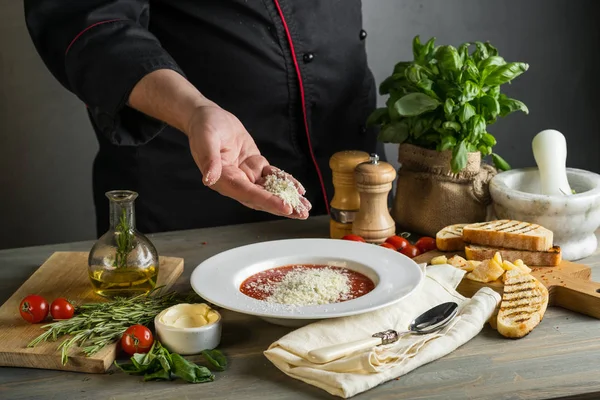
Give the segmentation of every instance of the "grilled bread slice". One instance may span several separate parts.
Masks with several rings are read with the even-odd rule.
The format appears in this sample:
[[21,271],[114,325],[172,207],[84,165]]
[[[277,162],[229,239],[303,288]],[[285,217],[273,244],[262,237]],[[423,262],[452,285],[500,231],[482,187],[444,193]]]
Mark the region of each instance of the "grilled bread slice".
[[499,333],[508,338],[520,338],[525,336],[533,330],[542,320],[548,305],[549,294],[547,289],[534,277],[519,270],[515,269],[506,272],[504,275],[504,290],[503,297],[497,317],[497,329]]
[[481,261],[492,258],[495,253],[499,252],[502,258],[504,259],[513,261],[519,259],[523,261],[525,265],[534,266],[556,266],[560,264],[562,260],[561,251],[560,247],[556,246],[552,247],[547,251],[530,251],[501,248],[497,248],[477,245],[465,245],[465,254],[467,259]]
[[463,239],[465,243],[500,248],[513,249],[529,251],[548,251],[553,245],[553,232],[539,225],[526,222],[511,220],[498,220],[494,221],[470,224],[463,227]]
[[462,251],[464,248],[464,242],[462,238],[463,228],[466,224],[457,224],[448,226],[437,232],[436,237],[436,245],[439,251]]

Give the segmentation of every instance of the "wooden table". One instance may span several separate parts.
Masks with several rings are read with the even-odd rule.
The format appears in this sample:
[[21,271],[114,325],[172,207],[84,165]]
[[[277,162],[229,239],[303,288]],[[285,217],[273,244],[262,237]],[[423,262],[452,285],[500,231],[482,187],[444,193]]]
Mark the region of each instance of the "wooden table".
[[[424,366],[402,377],[354,397],[359,399],[497,399],[600,398],[600,321],[557,308],[549,308],[543,321],[529,336],[515,341],[502,338],[488,326],[474,339],[447,356]],[[14,368],[0,368],[0,399],[30,398],[35,399],[175,399],[190,398],[213,399],[331,399],[336,398],[319,389],[286,376],[272,365],[262,354],[269,344],[288,332],[288,328],[271,325],[257,318],[224,311],[224,329],[221,349],[229,356],[230,367],[226,372],[218,373],[214,383],[194,385],[181,382],[142,382],[140,378],[119,373],[101,375]],[[176,285],[180,289],[189,290],[189,276],[195,266],[208,257],[231,248],[256,242],[286,238],[328,237],[328,221],[324,216],[306,221],[283,221],[158,234],[151,237],[161,254],[185,258],[185,272]],[[88,251],[93,242],[82,242],[0,251],[0,301],[4,302],[54,251]],[[600,251],[581,262],[593,266],[593,279],[600,282]]]

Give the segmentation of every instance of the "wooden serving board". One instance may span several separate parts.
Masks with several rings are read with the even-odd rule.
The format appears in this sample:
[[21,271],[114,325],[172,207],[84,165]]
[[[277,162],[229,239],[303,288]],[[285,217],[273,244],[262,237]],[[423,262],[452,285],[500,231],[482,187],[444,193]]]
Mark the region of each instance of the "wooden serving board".
[[[103,373],[109,368],[115,359],[117,348],[116,343],[106,347],[91,357],[82,356],[79,348],[74,346],[69,352],[69,360],[65,366],[61,361],[61,352],[56,348],[64,338],[60,338],[55,342],[43,342],[32,348],[26,348],[27,344],[43,332],[41,328],[45,323],[31,324],[22,319],[19,312],[19,305],[23,298],[30,294],[42,295],[50,304],[55,298],[62,297],[82,303],[107,301],[93,292],[88,276],[87,265],[88,252],[55,252],[0,308],[0,366],[39,368],[94,373]],[[160,266],[157,286],[170,287],[183,272],[184,262],[182,258],[160,257]]]
[[[549,292],[549,305],[560,307],[596,318],[600,320],[600,283],[591,281],[591,267],[563,260],[559,266],[551,266],[531,267],[533,276],[546,286]],[[491,288],[501,295],[503,294],[503,284],[501,280],[485,283],[463,278],[456,290],[464,296],[471,297],[482,287],[486,286]],[[464,253],[458,252],[450,252],[432,251],[413,258],[418,263],[430,262],[433,257],[444,255],[449,258],[456,254],[464,257]]]

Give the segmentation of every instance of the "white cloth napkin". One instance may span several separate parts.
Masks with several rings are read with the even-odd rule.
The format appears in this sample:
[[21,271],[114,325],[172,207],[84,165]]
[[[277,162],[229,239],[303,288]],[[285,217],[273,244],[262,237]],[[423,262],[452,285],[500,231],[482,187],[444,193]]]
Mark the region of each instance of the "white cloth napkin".
[[[318,387],[336,396],[348,398],[405,374],[420,366],[445,356],[477,335],[494,312],[501,299],[497,293],[486,287],[482,288],[470,299],[464,297],[455,290],[466,272],[449,265],[426,266],[426,276],[421,287],[405,299],[393,305],[377,311],[355,316],[320,321],[295,330],[272,344],[264,354],[273,364],[287,375]],[[458,314],[449,325],[440,331],[426,335],[406,335],[393,344],[375,347],[326,364],[316,364],[308,360],[307,353],[316,348],[368,338],[374,333],[390,329],[404,332],[415,317],[434,306],[451,300],[459,304]]]

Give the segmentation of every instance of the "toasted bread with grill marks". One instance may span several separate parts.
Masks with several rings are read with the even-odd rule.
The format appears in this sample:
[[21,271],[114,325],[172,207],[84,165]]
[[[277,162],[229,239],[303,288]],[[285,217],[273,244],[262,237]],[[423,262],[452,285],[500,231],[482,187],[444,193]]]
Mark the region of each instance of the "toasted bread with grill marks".
[[436,245],[439,251],[462,251],[464,248],[464,242],[462,236],[463,231],[463,227],[468,224],[456,224],[445,227],[436,234]]
[[551,247],[548,251],[534,251],[518,250],[503,248],[498,248],[476,245],[466,245],[464,250],[467,259],[480,261],[492,258],[495,253],[499,252],[502,258],[504,259],[513,261],[519,259],[523,261],[526,265],[533,266],[556,266],[560,264],[562,260],[561,250],[560,247],[556,246]]
[[494,221],[470,224],[463,227],[463,231],[462,236],[465,243],[499,248],[532,251],[548,251],[553,245],[553,232],[539,225],[526,222],[511,220],[498,220]]
[[534,277],[519,270],[515,269],[506,272],[503,277],[504,283],[504,291],[502,300],[496,321],[498,332],[504,336],[510,338],[520,338],[525,336],[531,332],[542,320],[548,305],[549,294],[547,288]]

